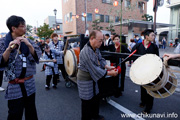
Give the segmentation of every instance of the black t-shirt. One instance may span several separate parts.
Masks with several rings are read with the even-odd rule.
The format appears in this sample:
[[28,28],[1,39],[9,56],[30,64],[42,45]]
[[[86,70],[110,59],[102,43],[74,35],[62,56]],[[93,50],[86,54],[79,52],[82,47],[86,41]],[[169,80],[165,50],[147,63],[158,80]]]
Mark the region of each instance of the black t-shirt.
[[152,43],[151,43],[149,47],[147,48],[144,47],[143,43],[137,43],[132,49],[132,53],[135,49],[136,50],[138,51],[134,54],[144,55],[145,54],[157,54],[155,55],[159,56],[159,50],[156,44]]
[[100,48],[98,48],[102,51],[106,51],[115,52],[116,51],[115,46],[115,45],[111,39],[109,39],[108,44],[108,46],[104,45],[104,41],[102,44]]

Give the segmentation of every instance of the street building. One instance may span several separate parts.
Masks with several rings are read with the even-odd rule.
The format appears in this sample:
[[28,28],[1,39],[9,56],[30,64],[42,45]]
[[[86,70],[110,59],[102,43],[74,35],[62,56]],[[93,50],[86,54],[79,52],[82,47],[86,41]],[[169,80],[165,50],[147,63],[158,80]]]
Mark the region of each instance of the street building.
[[178,0],[168,0],[167,2],[170,4],[166,7],[170,8],[170,24],[174,24],[175,26],[170,28],[169,38],[170,40],[174,39],[173,40],[177,37],[178,38],[180,38],[180,1]]
[[56,19],[56,17],[54,16],[48,16],[44,21],[44,23],[48,24],[51,29],[54,30],[54,33],[57,33],[59,37],[59,38],[63,37],[63,26],[62,19]]
[[[120,18],[121,12],[121,2],[118,0],[118,4],[116,7],[115,1],[117,0],[62,0],[62,13],[63,21],[62,19],[63,27],[63,35],[71,35],[84,34],[86,30],[92,31],[93,29],[92,24],[93,26],[93,21],[99,19],[101,23],[98,25],[103,27],[103,30],[107,30],[107,26],[108,27],[112,24],[118,23],[122,20]],[[146,14],[147,12],[147,0],[123,0],[122,5],[122,19],[127,19],[125,20],[131,19],[138,20],[142,20],[142,15]],[[128,35],[128,30],[127,26],[123,26],[122,31],[123,35]],[[140,34],[142,30],[138,27],[134,27],[132,32]],[[115,33],[120,34],[120,27],[118,26],[114,26],[115,32]]]

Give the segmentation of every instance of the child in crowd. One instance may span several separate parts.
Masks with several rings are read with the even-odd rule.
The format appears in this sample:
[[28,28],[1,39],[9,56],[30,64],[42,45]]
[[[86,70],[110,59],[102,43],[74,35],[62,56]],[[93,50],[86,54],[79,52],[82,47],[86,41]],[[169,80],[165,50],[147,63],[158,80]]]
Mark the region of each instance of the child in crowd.
[[52,76],[53,76],[53,85],[52,83],[53,88],[58,88],[56,87],[57,83],[58,70],[58,66],[57,62],[55,58],[54,52],[51,51],[49,46],[46,44],[45,47],[45,51],[43,55],[43,59],[46,60],[51,60],[54,62],[47,62],[43,63],[47,66],[45,68],[46,82],[45,88],[48,90],[49,89]]

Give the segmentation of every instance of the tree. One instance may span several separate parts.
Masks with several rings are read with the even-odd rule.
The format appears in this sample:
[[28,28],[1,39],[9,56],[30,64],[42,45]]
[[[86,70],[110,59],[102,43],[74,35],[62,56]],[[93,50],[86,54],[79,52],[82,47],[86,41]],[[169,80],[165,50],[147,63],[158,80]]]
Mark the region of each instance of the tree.
[[50,26],[44,23],[44,25],[39,27],[37,30],[37,34],[40,38],[44,38],[45,40],[46,37],[50,37],[50,35],[55,31],[53,30],[52,30],[48,27]]
[[33,40],[35,39],[31,36],[27,37],[32,40]]
[[104,27],[100,26],[99,27],[100,21],[99,19],[95,20],[93,22],[92,28],[93,26],[93,30],[102,30],[103,28]]
[[111,32],[112,35],[115,31],[114,27],[112,23],[109,23],[109,27],[106,27],[107,30]]
[[26,34],[29,35],[32,33],[32,29],[33,27],[32,26],[27,24],[26,29]]
[[143,21],[149,21],[153,22],[153,16],[152,16],[148,14],[144,14],[143,16],[142,14]]

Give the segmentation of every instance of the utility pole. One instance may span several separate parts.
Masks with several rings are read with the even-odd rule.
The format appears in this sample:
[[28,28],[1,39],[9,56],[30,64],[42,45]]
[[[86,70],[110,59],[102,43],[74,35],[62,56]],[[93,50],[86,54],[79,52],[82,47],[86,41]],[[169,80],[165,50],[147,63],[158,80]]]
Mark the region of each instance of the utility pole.
[[84,16],[85,20],[85,33],[87,29],[87,0],[84,0],[85,8],[85,12],[86,16]]
[[[120,32],[120,42],[122,45],[122,4],[123,0],[121,0],[121,19],[120,17],[121,21]],[[120,48],[120,54],[121,52],[121,46]]]
[[154,13],[154,20],[153,29],[155,33],[156,31],[156,16],[158,5],[157,4],[157,0],[153,0],[154,5],[153,9]]

